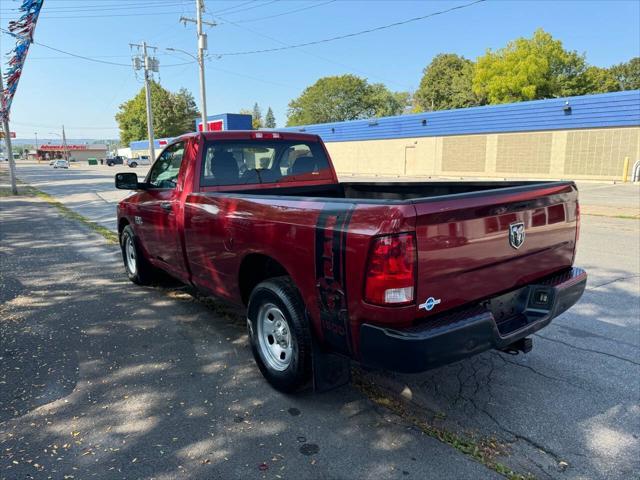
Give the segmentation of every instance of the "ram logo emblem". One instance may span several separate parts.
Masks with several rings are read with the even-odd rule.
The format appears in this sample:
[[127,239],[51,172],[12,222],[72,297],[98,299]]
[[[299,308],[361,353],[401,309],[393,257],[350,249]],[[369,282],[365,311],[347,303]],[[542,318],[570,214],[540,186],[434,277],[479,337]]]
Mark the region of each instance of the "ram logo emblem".
[[524,222],[517,222],[509,225],[509,243],[513,248],[518,249],[522,246],[525,240],[525,227]]

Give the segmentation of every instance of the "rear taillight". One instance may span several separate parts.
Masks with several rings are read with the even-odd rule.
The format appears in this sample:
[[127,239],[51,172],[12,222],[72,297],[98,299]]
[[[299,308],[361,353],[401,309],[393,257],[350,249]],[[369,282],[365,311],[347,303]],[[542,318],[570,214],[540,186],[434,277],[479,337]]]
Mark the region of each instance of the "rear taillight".
[[368,260],[365,282],[365,301],[379,305],[401,305],[413,302],[415,297],[415,281],[417,257],[415,235],[411,233],[400,234],[377,237],[373,241]]

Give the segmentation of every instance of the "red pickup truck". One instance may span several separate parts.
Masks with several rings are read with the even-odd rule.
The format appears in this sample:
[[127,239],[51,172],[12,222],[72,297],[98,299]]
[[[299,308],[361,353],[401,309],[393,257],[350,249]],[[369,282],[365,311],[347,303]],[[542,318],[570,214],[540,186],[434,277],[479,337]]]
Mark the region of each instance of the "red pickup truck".
[[530,336],[572,305],[583,295],[587,273],[573,266],[579,229],[579,209],[576,185],[571,181],[358,183],[340,183],[320,137],[289,132],[231,131],[185,134],[165,148],[141,183],[135,173],[117,173],[116,188],[136,190],[118,205],[118,228],[125,268],[130,280],[140,284],[151,283],[159,270],[212,295],[246,305],[248,329],[255,361],[268,381],[279,390],[292,391],[305,384],[315,372],[314,361],[323,353],[355,360],[369,366],[404,372],[419,372],[491,349],[527,352],[532,346]]

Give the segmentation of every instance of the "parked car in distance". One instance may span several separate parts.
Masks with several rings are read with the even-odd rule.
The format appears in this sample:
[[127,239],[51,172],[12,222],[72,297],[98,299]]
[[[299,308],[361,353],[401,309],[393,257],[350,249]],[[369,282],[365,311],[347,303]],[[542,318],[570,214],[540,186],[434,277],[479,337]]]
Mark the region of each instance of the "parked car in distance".
[[117,204],[118,229],[125,269],[130,280],[140,284],[152,283],[159,269],[198,289],[246,307],[249,338],[255,361],[266,379],[278,390],[293,391],[313,380],[315,386],[352,359],[368,366],[406,373],[421,372],[493,349],[514,353],[531,351],[533,335],[578,301],[586,287],[587,273],[574,265],[579,229],[578,191],[573,181],[449,181],[393,183],[340,183],[325,146],[317,135],[287,132],[231,131],[187,134],[176,139],[163,150],[141,183],[134,172],[117,173],[115,187],[136,191]]
[[115,157],[110,157],[105,160],[105,164],[110,167],[116,165],[123,165],[125,160],[124,157],[120,156],[113,156]]
[[69,168],[69,162],[63,159],[59,159],[55,161],[53,165],[53,168],[56,169],[60,168],[67,169]]
[[136,158],[127,159],[126,164],[131,168],[135,168],[139,165],[149,165],[151,164],[149,155],[142,155]]

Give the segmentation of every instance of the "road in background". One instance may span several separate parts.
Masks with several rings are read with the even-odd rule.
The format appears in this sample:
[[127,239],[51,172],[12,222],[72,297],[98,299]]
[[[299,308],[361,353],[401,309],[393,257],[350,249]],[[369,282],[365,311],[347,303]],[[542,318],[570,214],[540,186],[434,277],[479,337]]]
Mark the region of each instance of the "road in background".
[[54,169],[45,163],[39,164],[35,162],[19,162],[17,166],[18,178],[23,181],[52,196],[69,208],[97,223],[111,230],[116,230],[116,206],[119,201],[131,193],[130,191],[116,190],[114,186],[114,175],[119,172],[132,172],[137,174],[140,179],[144,179],[148,171],[149,166],[139,166],[134,169],[121,164],[110,167],[105,165],[95,166],[80,165],[72,163],[70,169]]

